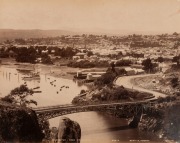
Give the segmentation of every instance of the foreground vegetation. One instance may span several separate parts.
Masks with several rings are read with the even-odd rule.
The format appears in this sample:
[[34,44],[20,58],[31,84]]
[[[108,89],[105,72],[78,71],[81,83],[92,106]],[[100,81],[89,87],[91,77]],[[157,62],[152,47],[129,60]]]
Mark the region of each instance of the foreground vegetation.
[[39,120],[35,112],[30,108],[30,104],[34,104],[37,105],[37,102],[33,100],[28,100],[27,97],[33,95],[33,90],[28,88],[26,85],[21,85],[21,86],[14,89],[6,96],[0,99],[0,105],[0,142],[40,142],[44,139],[49,139],[50,135],[49,122],[43,119]]

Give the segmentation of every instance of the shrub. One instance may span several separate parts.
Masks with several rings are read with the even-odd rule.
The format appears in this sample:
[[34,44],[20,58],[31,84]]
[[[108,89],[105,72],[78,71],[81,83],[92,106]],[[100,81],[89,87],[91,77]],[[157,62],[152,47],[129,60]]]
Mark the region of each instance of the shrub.
[[128,66],[133,63],[129,60],[121,60],[116,62],[116,66]]
[[108,72],[104,74],[95,81],[95,85],[97,86],[101,86],[105,85],[112,84],[116,77],[116,74],[112,72]]

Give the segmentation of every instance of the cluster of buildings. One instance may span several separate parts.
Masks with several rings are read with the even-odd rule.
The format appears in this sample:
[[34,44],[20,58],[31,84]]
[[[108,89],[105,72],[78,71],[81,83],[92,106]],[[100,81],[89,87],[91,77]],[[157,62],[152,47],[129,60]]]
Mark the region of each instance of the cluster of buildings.
[[[48,48],[51,47],[65,48],[70,47],[80,50],[76,55],[71,58],[76,61],[83,60],[87,60],[94,61],[92,60],[108,61],[112,61],[116,62],[118,60],[129,60],[133,62],[133,64],[137,64],[141,65],[143,60],[149,58],[155,61],[160,57],[168,60],[172,60],[174,56],[180,55],[180,34],[176,33],[171,34],[153,35],[136,35],[118,36],[96,35],[69,35],[51,38],[28,39],[20,40],[13,40],[6,42],[2,42],[0,45],[0,49],[9,47],[14,46],[18,48],[25,47],[29,47],[34,46],[32,47],[40,46],[47,48],[41,52],[48,52]],[[91,51],[94,55],[89,56],[83,51]],[[51,52],[51,58],[54,58],[53,53],[53,49]],[[20,41],[25,41],[22,43],[17,43]],[[12,53],[13,55],[12,51],[8,51]]]

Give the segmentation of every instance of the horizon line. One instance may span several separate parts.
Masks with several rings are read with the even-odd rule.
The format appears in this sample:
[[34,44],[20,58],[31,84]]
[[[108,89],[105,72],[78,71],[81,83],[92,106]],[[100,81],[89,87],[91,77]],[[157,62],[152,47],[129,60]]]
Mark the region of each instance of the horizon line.
[[[175,31],[171,32],[173,31],[164,31],[166,32],[158,31],[137,31],[133,30],[121,29],[122,30],[118,29],[120,30],[110,29],[112,30],[108,29],[104,29],[104,32],[103,29],[100,33],[100,31],[91,31],[79,30],[78,32],[78,29],[74,28],[74,30],[71,28],[69,28],[69,30],[65,28],[66,29],[47,29],[31,28],[21,28],[23,29],[15,28],[0,28],[0,30],[19,30],[21,31],[26,30],[30,31],[32,30],[47,31],[64,31],[78,33],[76,34],[80,33],[84,34],[89,33],[94,33],[105,34],[114,35],[112,34],[117,35],[131,35],[135,34],[140,35],[152,35],[167,34],[171,34],[176,33],[180,34],[180,32]],[[124,32],[128,32],[126,34],[122,33],[114,33],[113,31],[119,32],[118,31]],[[130,34],[131,33],[133,34]],[[147,34],[148,33],[150,34]]]

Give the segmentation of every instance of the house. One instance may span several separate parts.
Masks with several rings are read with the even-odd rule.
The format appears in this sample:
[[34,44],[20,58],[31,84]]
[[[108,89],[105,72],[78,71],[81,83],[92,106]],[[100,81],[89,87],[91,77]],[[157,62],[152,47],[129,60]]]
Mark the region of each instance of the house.
[[37,57],[36,62],[41,63],[42,62],[42,58],[38,58]]
[[79,59],[84,59],[85,58],[87,54],[85,53],[77,53],[75,56],[77,57],[78,55]]
[[142,69],[135,69],[135,73],[138,74],[144,74],[146,72]]
[[100,77],[102,75],[94,75],[90,73],[88,73],[87,76],[87,78],[85,79],[90,80],[94,80]]
[[73,60],[77,60],[81,57],[77,56],[73,56],[73,58],[72,56]]
[[130,67],[126,67],[125,70],[127,75],[135,75],[136,73],[134,69]]
[[42,50],[42,53],[48,53],[48,50]]

